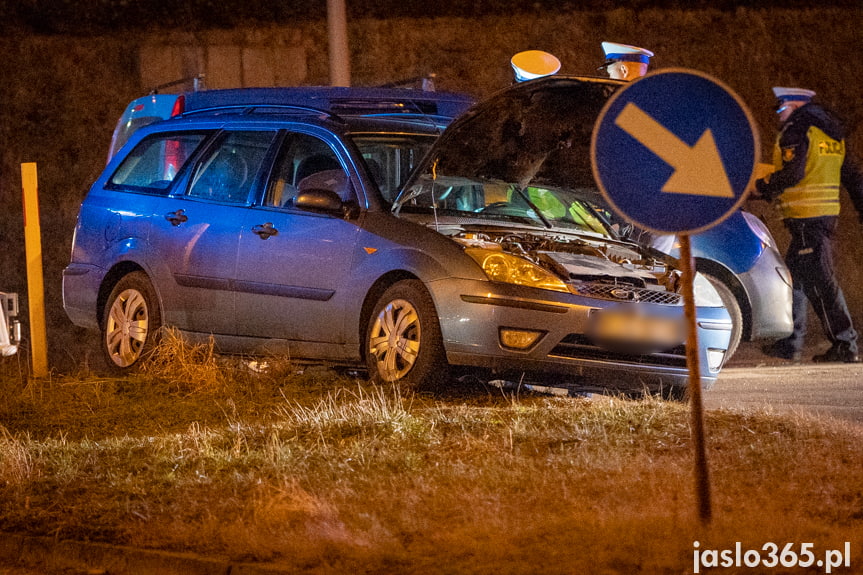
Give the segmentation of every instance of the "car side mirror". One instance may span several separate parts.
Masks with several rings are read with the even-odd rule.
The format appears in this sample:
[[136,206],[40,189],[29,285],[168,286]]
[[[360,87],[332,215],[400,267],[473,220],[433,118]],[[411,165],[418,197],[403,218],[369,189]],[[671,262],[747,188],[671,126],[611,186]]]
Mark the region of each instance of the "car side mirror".
[[298,208],[324,212],[340,212],[342,208],[342,199],[336,192],[327,189],[311,188],[300,192],[295,199],[294,204]]
[[293,205],[298,208],[311,211],[337,215],[348,218],[354,217],[357,210],[355,202],[350,201],[346,202],[341,199],[340,195],[333,191],[328,189],[311,188],[305,190],[298,194],[294,201]]

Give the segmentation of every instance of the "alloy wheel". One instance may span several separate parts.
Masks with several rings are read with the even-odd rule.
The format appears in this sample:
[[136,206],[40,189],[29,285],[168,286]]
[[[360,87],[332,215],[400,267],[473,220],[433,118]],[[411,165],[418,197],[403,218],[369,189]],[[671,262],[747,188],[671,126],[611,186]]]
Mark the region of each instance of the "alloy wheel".
[[407,300],[399,299],[390,302],[381,309],[372,327],[369,338],[369,350],[375,361],[378,373],[384,381],[392,382],[401,379],[411,370],[418,358],[421,342],[421,328],[419,315],[415,307]]
[[128,367],[135,363],[140,357],[147,339],[149,328],[149,313],[146,299],[138,290],[128,289],[120,293],[118,297],[112,303],[106,323],[105,338],[108,354],[116,365],[120,367]]

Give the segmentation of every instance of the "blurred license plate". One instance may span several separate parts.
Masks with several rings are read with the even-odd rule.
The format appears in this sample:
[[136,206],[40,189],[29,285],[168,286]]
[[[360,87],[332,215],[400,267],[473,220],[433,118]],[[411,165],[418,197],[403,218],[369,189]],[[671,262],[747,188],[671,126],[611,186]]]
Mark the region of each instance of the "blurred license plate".
[[599,342],[625,344],[631,344],[639,346],[647,346],[658,350],[675,347],[685,340],[684,319],[649,315],[632,311],[596,310],[590,315],[588,335]]

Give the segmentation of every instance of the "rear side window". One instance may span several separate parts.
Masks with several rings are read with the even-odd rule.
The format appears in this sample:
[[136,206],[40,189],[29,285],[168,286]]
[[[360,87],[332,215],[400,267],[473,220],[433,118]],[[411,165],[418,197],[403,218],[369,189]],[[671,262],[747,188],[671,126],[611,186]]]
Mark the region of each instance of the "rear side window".
[[207,135],[206,133],[184,133],[182,134],[158,134],[147,137],[136,146],[123,161],[109,182],[109,187],[127,189],[148,193],[165,194],[176,176]]
[[242,132],[226,132],[221,140],[196,164],[187,196],[229,203],[245,203],[258,177],[269,149],[276,136],[276,131],[264,131]]

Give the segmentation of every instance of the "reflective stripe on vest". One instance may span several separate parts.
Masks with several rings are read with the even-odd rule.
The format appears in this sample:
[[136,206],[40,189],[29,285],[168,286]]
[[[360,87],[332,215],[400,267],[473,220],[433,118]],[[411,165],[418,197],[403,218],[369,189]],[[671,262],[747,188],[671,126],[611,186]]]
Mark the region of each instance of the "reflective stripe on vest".
[[[838,215],[840,211],[839,195],[842,165],[845,157],[845,142],[835,140],[815,126],[811,126],[806,133],[809,143],[804,177],[794,186],[786,189],[779,197],[779,207],[783,218],[795,218],[795,219]],[[781,150],[776,150],[781,155]]]

